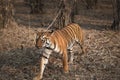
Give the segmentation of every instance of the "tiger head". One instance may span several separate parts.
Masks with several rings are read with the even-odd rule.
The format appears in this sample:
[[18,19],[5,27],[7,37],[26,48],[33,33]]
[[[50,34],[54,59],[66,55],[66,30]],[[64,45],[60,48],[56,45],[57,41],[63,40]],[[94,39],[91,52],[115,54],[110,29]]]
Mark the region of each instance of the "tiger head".
[[36,46],[37,48],[50,47],[51,43],[50,38],[51,32],[46,32],[40,31],[42,32],[38,32],[36,36]]

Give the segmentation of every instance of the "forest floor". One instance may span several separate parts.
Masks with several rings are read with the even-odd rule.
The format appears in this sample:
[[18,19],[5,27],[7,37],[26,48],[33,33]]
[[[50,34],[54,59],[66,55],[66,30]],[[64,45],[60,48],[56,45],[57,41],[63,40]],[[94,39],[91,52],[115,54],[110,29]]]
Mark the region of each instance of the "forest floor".
[[[74,47],[74,62],[73,64],[69,64],[69,73],[64,73],[62,68],[61,55],[53,53],[50,57],[49,63],[46,68],[44,73],[43,80],[119,80],[120,78],[120,32],[118,32],[112,31],[108,29],[112,22],[112,6],[108,4],[110,3],[105,1],[108,1],[106,0],[101,0],[98,5],[97,8],[91,9],[89,10],[85,8],[83,4],[80,4],[78,15],[75,15],[75,22],[79,24],[83,29],[85,35],[84,44],[86,49],[86,53],[85,54],[81,54],[81,50],[77,44]],[[44,3],[47,1],[43,0],[44,6],[44,14],[29,14],[30,10],[22,1],[20,2],[21,1],[16,2],[16,14],[15,16],[16,22],[13,22],[9,27],[4,29],[0,29],[0,80],[32,80],[39,71],[39,65],[40,59],[41,49],[39,50],[35,48],[35,41],[36,31],[39,31],[47,28],[42,26],[43,24],[48,25],[55,15],[56,14],[50,14],[55,12],[56,6],[53,6],[53,3],[50,1],[57,1],[55,0],[48,0],[48,3]]]

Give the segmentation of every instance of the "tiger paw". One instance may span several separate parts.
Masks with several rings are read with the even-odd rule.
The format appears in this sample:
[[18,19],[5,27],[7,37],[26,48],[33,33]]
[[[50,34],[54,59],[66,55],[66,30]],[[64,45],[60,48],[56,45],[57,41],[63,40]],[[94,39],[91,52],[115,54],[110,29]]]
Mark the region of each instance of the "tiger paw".
[[68,70],[64,70],[64,73],[69,73],[69,71]]
[[68,66],[64,66],[64,73],[68,73],[69,71],[69,70]]
[[42,77],[39,77],[37,76],[32,79],[34,80],[42,80]]
[[73,60],[71,61],[70,59],[69,64],[70,65],[74,64],[73,63]]

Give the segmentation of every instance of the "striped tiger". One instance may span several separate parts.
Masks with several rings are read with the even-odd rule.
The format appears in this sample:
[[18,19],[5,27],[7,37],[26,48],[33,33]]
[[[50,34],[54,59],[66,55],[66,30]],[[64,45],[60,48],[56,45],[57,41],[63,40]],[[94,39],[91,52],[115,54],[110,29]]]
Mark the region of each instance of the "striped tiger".
[[41,58],[40,67],[40,72],[37,77],[34,78],[34,80],[38,80],[42,79],[44,70],[47,63],[51,53],[53,52],[51,51],[54,51],[58,53],[62,54],[63,60],[63,66],[64,72],[68,72],[68,58],[67,51],[70,51],[71,59],[70,57],[70,62],[74,61],[73,60],[73,55],[72,51],[74,43],[77,42],[81,48],[82,49],[82,53],[86,53],[85,52],[83,45],[83,31],[78,24],[73,23],[68,25],[67,26],[60,30],[57,30],[53,32],[40,32],[37,34],[36,41],[36,47],[39,48],[44,48],[44,51]]

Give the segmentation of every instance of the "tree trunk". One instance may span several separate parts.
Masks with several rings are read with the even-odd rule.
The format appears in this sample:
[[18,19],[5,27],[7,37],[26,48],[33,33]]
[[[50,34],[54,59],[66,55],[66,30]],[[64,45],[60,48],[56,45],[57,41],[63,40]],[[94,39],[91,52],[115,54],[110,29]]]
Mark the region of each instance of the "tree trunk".
[[87,9],[92,9],[95,5],[96,7],[96,5],[98,1],[96,0],[82,0],[84,3]]
[[57,29],[60,29],[64,27],[69,24],[74,22],[74,15],[77,14],[77,2],[76,1],[78,0],[70,0],[72,1],[68,0],[61,0],[61,3],[59,7],[59,10],[61,10],[60,15],[58,17],[57,22],[58,26]]
[[72,1],[68,0],[64,0],[64,4],[65,6],[63,12],[64,19],[65,23],[64,21],[64,26],[66,26],[66,25],[74,22],[74,6],[76,8],[74,5],[76,0],[70,0]]
[[112,30],[119,30],[120,18],[120,0],[112,0],[113,2],[113,17],[114,19],[112,24],[111,27]]
[[29,0],[29,4],[31,9],[31,13],[42,13],[43,11],[43,5],[41,0]]
[[14,8],[13,3],[14,5],[14,0],[1,0],[1,4],[2,8],[1,12],[2,16],[3,23],[3,27],[6,28],[8,24],[9,24],[14,20],[13,15],[14,17]]

